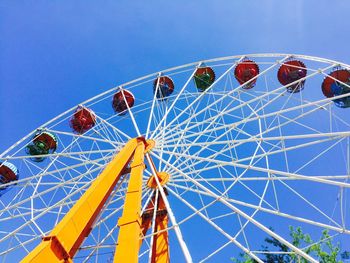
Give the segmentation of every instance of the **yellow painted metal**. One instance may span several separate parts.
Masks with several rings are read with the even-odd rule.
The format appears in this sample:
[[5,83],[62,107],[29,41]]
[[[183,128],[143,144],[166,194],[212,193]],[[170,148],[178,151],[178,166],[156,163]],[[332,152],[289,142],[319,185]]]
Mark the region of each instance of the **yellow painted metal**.
[[[156,220],[155,225],[153,230],[155,234],[153,242],[152,251],[151,263],[169,263],[170,259],[169,244],[167,226],[168,228],[168,215],[165,204],[161,194],[156,201],[155,198],[152,198],[153,201],[147,208],[148,211],[154,211],[154,203],[157,202]],[[170,177],[168,173],[164,172],[157,172],[153,161],[150,156],[150,163],[154,168],[159,182],[162,187],[167,183]],[[151,224],[150,220],[151,216],[147,216],[142,223],[142,229],[144,236]],[[155,175],[152,175],[149,179],[147,183],[148,187],[156,189],[158,186],[156,180]],[[166,188],[163,188],[166,195],[167,193]]]
[[166,209],[165,204],[161,196],[159,198],[157,213],[156,218],[156,222],[154,232],[155,233],[153,242],[151,263],[170,263],[169,244],[168,235],[168,231],[164,231],[168,226],[168,215]]
[[145,153],[151,152],[150,151],[153,147],[154,149],[155,144],[156,144],[154,140],[150,139],[148,140],[147,141],[145,151]]
[[[168,216],[165,204],[161,196],[158,197],[158,201],[156,201],[155,194],[149,203],[142,216],[142,220],[141,229],[143,236],[145,236],[148,230],[151,228],[155,205],[155,203],[157,208],[156,215],[156,219],[153,231],[155,233],[153,237],[152,253],[151,258],[151,263],[169,263],[170,261],[169,244],[167,226],[168,228]],[[140,242],[141,247],[142,242]]]
[[[141,151],[143,157],[143,150],[146,143],[144,139],[136,138],[129,141],[91,185],[88,189],[47,237],[44,237],[42,242],[20,262],[26,263],[31,262],[35,263],[48,262],[52,263],[59,262],[72,262],[73,257],[84,240],[90,232],[93,224],[95,220],[109,196],[111,192],[117,183],[133,156],[136,148]],[[134,171],[142,171],[141,166]],[[121,262],[132,262],[130,261],[118,261]],[[131,169],[133,173],[135,168]],[[139,236],[136,241],[139,242]],[[142,147],[139,145],[145,145]]]
[[[168,216],[165,204],[161,196],[158,197],[158,201],[157,202],[155,196],[153,196],[151,201],[147,206],[142,216],[142,221],[141,230],[144,237],[151,226],[154,212],[155,204],[157,208],[156,215],[156,219],[153,231],[155,233],[153,237],[153,243],[152,250],[151,263],[170,263],[169,245],[168,236],[168,231],[166,230],[168,226]],[[141,247],[141,241],[140,244]]]
[[141,210],[142,188],[142,180],[143,170],[145,169],[144,160],[145,145],[141,142],[139,142],[134,154],[134,158],[130,168],[131,168],[131,172],[127,192],[125,198],[124,208],[122,216],[118,222],[118,226],[120,227],[117,245],[114,258],[114,262],[121,263],[138,263],[138,258],[139,246],[141,231]]
[[[169,180],[169,174],[165,172],[157,172],[157,174],[158,180],[161,186],[164,186]],[[150,188],[156,189],[158,186],[154,175],[153,175],[148,179],[147,184],[147,186]]]

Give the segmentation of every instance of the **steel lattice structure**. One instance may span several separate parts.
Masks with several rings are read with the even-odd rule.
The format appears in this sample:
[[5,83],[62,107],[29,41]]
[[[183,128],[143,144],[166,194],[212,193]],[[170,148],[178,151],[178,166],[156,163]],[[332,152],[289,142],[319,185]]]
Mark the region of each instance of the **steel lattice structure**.
[[[23,259],[43,241],[56,242],[54,236],[62,238],[56,243],[63,259],[79,262],[102,262],[116,259],[123,229],[121,219],[127,209],[138,212],[135,262],[172,262],[220,262],[243,252],[259,262],[262,254],[261,243],[265,236],[272,236],[287,246],[290,252],[313,262],[317,260],[289,242],[288,225],[301,226],[304,230],[317,238],[325,228],[331,236],[345,246],[350,246],[348,216],[350,153],[349,138],[350,134],[349,91],[348,65],[327,59],[293,54],[250,54],[201,61],[153,73],[110,89],[64,112],[24,137],[0,155],[2,181],[0,203],[0,258],[4,263]],[[71,239],[82,241],[70,250],[65,248],[68,241],[55,234],[58,227],[78,204],[114,162],[116,165],[111,176],[117,178],[109,192],[100,188],[91,192],[93,201],[100,191],[106,195],[103,202],[96,206],[97,211],[81,233],[68,235]],[[132,185],[137,185],[140,200],[128,205]],[[17,174],[12,165],[18,169],[18,178],[6,179],[4,170]],[[128,148],[128,156],[122,164],[119,157]],[[154,253],[166,253],[162,260]],[[139,184],[131,178],[142,178]],[[78,220],[85,213],[78,213]]]

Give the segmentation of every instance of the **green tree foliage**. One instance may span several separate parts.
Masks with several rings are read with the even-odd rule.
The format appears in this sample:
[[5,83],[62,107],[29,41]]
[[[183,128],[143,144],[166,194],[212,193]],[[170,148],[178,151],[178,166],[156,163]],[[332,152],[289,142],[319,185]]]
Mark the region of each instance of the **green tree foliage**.
[[[290,229],[291,243],[295,246],[303,249],[303,251],[315,258],[321,263],[343,263],[342,259],[350,259],[350,252],[348,251],[340,252],[340,244],[338,243],[334,244],[331,236],[329,235],[328,230],[324,230],[319,242],[314,242],[311,238],[309,234],[305,234],[300,227],[295,228],[291,226]],[[264,241],[265,242],[261,250],[266,252],[273,251],[277,251],[282,253],[271,254],[273,253],[266,253],[261,256],[261,260],[266,263],[284,263],[288,262],[303,263],[308,263],[307,260],[291,252],[287,246],[274,238],[267,237]],[[257,261],[251,258],[246,254],[240,254],[240,258],[233,258],[233,262],[238,263],[256,263]]]

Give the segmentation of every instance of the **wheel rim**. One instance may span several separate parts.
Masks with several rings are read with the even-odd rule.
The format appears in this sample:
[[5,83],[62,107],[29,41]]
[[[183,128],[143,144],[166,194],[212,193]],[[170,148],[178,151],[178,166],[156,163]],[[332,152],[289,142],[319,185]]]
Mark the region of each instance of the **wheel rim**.
[[[82,103],[96,113],[96,125],[82,135],[71,132],[68,122],[74,112],[76,106],[40,127],[58,136],[58,150],[46,156],[42,163],[33,163],[23,150],[36,131],[29,134],[1,155],[1,162],[8,161],[17,165],[20,171],[20,180],[7,184],[7,192],[0,198],[0,230],[1,256],[4,260],[19,259],[26,255],[57,223],[126,141],[141,134],[156,141],[156,145],[151,154],[159,171],[167,172],[171,176],[167,185],[169,202],[188,248],[194,261],[227,259],[238,254],[238,250],[246,252],[253,257],[259,257],[261,250],[260,244],[265,235],[269,235],[268,228],[273,227],[277,236],[288,240],[288,225],[299,225],[316,236],[325,228],[346,246],[350,243],[349,238],[350,229],[346,224],[347,212],[349,161],[349,118],[346,110],[336,107],[332,100],[344,98],[347,94],[332,98],[324,97],[321,90],[322,79],[335,67],[350,68],[345,64],[325,59],[306,56],[283,54],[255,54],[202,61],[158,72],[116,87]],[[113,254],[118,232],[116,222],[122,211],[123,199],[128,177],[116,189],[90,235],[75,258],[83,262],[92,259],[109,259]],[[303,61],[309,73],[305,78],[305,88],[299,93],[288,93],[286,88],[277,82],[277,72],[282,63],[291,58]],[[259,66],[260,71],[255,86],[248,90],[237,83],[234,76],[235,65],[246,58],[254,60]],[[111,104],[113,96],[121,88],[134,93],[135,105],[123,116],[114,114]],[[196,89],[193,77],[195,70],[203,63],[215,70],[216,79],[211,87],[202,92]],[[154,80],[165,74],[171,77],[175,85],[174,92],[165,99],[157,99],[153,90]],[[172,255],[182,257],[176,236],[170,223],[169,229]],[[151,236],[149,232],[140,251],[140,261],[148,261],[148,244]],[[153,190],[145,187],[143,204],[149,199]],[[145,185],[152,172],[148,168],[144,175]],[[194,227],[197,223],[204,227]]]

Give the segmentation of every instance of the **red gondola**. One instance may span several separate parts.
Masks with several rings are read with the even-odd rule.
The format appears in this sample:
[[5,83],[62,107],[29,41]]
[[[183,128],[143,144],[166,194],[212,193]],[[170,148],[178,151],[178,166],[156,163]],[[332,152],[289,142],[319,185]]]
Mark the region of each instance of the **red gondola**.
[[195,84],[198,90],[202,92],[204,91],[212,85],[216,78],[215,73],[211,67],[199,67],[196,71],[194,75],[194,78]]
[[82,134],[84,133],[96,125],[96,116],[92,110],[87,108],[83,106],[78,106],[70,121],[70,125],[74,132],[79,133],[77,134]]
[[[160,77],[155,79],[153,83],[153,92],[155,93],[157,88],[157,90],[156,97],[159,99],[163,99],[171,95],[174,90],[174,84],[171,78],[167,76],[162,76]],[[157,87],[157,82],[158,84],[158,90]]]
[[12,164],[8,162],[3,162],[5,163],[0,163],[0,196],[2,195],[9,186],[7,185],[8,186],[4,185],[11,182],[14,182],[18,180],[18,176],[19,172],[15,165]]
[[122,89],[115,94],[113,98],[112,105],[114,111],[120,115],[123,115],[127,113],[127,109],[133,107],[135,100],[134,95],[129,91]]
[[[343,84],[337,81],[340,81],[348,85],[350,85],[350,73],[348,70],[344,69],[337,69],[330,73],[324,80],[322,84],[322,91],[325,96],[329,98],[330,98],[341,95],[350,93],[350,88]],[[350,97],[342,97],[344,98],[335,99],[334,102],[338,107],[345,108],[350,107]]]
[[257,79],[258,78],[254,78],[259,74],[259,67],[254,61],[246,59],[236,65],[234,73],[237,81],[238,81],[240,85],[244,84],[243,88],[246,89],[250,89],[254,87],[256,83]]
[[[44,160],[46,158],[42,156],[42,155],[44,155],[49,154],[55,152],[58,143],[57,141],[57,137],[53,134],[46,131],[38,130],[34,136],[33,137],[31,144],[27,145],[26,148],[26,152],[33,157],[32,160],[36,162],[40,162]],[[41,156],[37,157],[39,155],[41,155]]]
[[293,82],[297,81],[307,76],[307,70],[305,65],[303,62],[296,60],[289,60],[282,64],[278,71],[278,72],[277,76],[280,83],[285,86],[289,85],[288,88],[287,86],[287,91],[291,93],[296,93],[300,91],[304,88],[305,79],[290,85],[289,84]]

